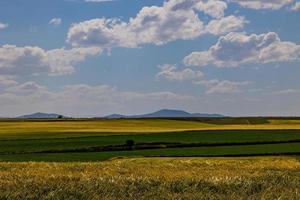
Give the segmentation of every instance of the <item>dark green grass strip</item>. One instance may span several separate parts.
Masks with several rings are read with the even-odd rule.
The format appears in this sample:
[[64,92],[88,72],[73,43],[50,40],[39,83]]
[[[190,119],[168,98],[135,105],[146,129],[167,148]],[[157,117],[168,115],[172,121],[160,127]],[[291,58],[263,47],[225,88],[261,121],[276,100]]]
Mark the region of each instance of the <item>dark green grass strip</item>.
[[222,130],[220,131],[189,131],[183,132],[159,133],[132,135],[121,135],[94,136],[84,136],[84,134],[80,137],[55,138],[31,139],[10,139],[0,140],[0,153],[32,152],[56,150],[73,149],[84,148],[96,146],[119,145],[124,144],[126,140],[133,140],[137,143],[152,143],[157,142],[164,143],[199,143],[208,144],[215,143],[213,144],[228,143],[245,143],[266,142],[264,143],[273,142],[283,142],[299,140],[300,138],[300,130]]
[[125,151],[101,152],[79,153],[55,153],[33,154],[0,155],[0,161],[9,161],[13,162],[28,161],[34,161],[57,162],[68,162],[99,161],[106,160],[110,158],[117,157],[143,156],[154,157],[160,156],[163,157],[184,157],[217,156],[221,157],[232,156],[246,156],[269,155],[296,155],[300,154],[300,143],[294,143],[290,144],[280,144],[258,145],[229,146],[213,147],[184,148],[164,149],[143,150]]

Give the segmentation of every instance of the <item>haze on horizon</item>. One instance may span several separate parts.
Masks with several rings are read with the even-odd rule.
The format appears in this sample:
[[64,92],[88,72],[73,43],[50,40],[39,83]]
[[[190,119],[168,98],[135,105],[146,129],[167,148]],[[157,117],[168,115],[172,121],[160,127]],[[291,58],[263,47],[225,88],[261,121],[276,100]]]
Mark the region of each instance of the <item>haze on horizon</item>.
[[193,113],[217,113],[229,116],[300,116],[300,22],[300,0],[273,1],[269,0],[134,0],[54,0],[50,1],[30,0],[1,0],[0,8],[0,116],[15,116],[37,112],[57,113],[69,116],[103,116],[114,113],[127,115],[149,113],[165,108],[183,110]]

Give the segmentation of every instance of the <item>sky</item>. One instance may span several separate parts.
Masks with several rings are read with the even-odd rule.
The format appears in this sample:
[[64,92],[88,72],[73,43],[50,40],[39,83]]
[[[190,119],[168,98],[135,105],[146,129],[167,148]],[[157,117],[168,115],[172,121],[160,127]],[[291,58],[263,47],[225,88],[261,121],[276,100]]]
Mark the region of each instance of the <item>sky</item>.
[[300,0],[139,0],[0,0],[0,116],[9,117],[38,112],[57,113],[75,117],[87,117],[102,116],[114,113],[127,114],[138,114],[152,112],[161,109],[179,109],[194,113],[216,113],[231,116],[300,116]]

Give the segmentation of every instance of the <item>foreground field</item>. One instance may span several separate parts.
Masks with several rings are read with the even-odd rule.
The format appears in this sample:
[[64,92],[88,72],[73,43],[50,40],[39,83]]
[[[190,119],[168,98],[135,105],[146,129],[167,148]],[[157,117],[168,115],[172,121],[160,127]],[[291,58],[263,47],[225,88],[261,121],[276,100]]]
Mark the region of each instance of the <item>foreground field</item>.
[[141,158],[119,159],[97,163],[38,163],[34,162],[24,163],[0,163],[0,199],[11,199],[15,200],[22,199],[286,199],[290,200],[295,199],[300,199],[300,163],[297,157],[253,157],[249,158]]

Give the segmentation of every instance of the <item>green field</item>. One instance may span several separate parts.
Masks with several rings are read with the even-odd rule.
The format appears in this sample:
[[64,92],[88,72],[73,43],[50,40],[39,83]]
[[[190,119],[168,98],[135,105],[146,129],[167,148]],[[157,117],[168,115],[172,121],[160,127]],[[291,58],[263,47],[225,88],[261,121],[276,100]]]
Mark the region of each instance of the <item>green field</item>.
[[[202,118],[197,119],[130,119],[108,120],[99,119],[87,120],[82,119],[54,120],[8,120],[2,119],[0,122],[0,161],[98,161],[116,157],[141,156],[223,156],[260,155],[285,155],[300,154],[300,120],[297,118],[222,118],[218,119]],[[124,144],[129,140],[133,140],[135,144],[132,148],[128,149]]]
[[94,152],[84,153],[41,153],[19,154],[5,154],[0,156],[0,161],[9,162],[47,161],[48,162],[68,162],[73,161],[78,162],[82,162],[101,161],[116,157],[138,157],[142,156],[147,157],[193,157],[197,156],[202,157],[210,157],[214,156],[221,157],[228,156],[232,157],[237,156],[243,156],[266,155],[279,155],[283,154],[294,155],[298,154],[300,151],[300,143],[294,143],[292,144],[284,144],[262,145],[245,145],[228,147],[228,146],[209,147],[187,148],[158,149],[143,150],[123,151]]

